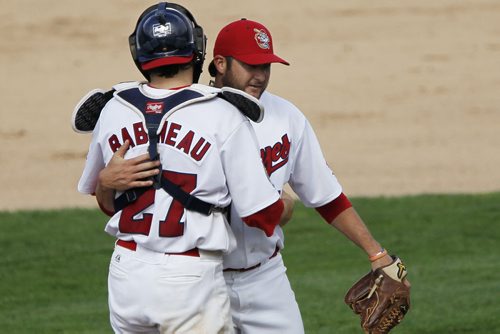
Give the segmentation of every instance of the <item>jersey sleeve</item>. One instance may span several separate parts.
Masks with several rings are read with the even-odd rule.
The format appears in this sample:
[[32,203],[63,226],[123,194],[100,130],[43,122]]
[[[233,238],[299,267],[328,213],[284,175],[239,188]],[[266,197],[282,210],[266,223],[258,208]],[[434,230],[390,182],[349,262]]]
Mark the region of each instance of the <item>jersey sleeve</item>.
[[222,162],[230,195],[234,206],[240,217],[245,217],[253,214],[267,207],[276,202],[279,198],[279,193],[270,182],[260,158],[256,137],[248,120],[245,120],[228,138],[221,149]]
[[89,149],[86,160],[84,169],[79,181],[78,186],[78,191],[84,194],[91,194],[95,193],[95,191],[98,179],[99,173],[105,166],[105,162],[104,161],[100,143],[99,142],[99,134],[100,122],[98,121],[92,135],[92,140],[90,144]]
[[309,207],[319,207],[337,198],[342,192],[342,188],[336,177],[328,165],[324,157],[318,140],[309,122],[304,118],[304,128],[296,149],[296,158],[289,183],[294,191],[305,205]]

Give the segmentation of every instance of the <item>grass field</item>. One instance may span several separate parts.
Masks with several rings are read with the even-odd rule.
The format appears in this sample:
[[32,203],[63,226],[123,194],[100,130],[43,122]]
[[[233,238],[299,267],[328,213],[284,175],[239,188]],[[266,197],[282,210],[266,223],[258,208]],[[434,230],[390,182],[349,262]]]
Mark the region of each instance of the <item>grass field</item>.
[[[402,324],[392,332],[402,334],[500,333],[500,193],[480,195],[440,195],[393,198],[353,198],[353,203],[376,237],[384,246],[405,260],[412,285],[412,307]],[[102,231],[106,218],[96,210],[69,209],[60,211],[40,211],[0,213],[0,248],[2,256],[0,260],[0,333],[109,333],[106,287],[108,260],[113,248],[113,239]],[[323,222],[316,212],[297,204],[293,220],[286,227],[286,246],[283,255],[302,312],[307,333],[362,333],[358,326],[358,319],[343,303],[344,294],[351,284],[368,270],[368,263],[363,253],[332,228]]]

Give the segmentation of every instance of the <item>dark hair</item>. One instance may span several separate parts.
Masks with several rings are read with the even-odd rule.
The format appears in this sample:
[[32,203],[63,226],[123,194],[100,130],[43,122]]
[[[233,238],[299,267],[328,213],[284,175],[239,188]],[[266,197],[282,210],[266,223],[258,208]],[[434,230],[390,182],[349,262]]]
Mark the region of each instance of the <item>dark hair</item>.
[[147,71],[147,74],[150,76],[154,74],[166,78],[171,78],[177,75],[180,71],[188,69],[194,65],[193,62],[189,62],[191,63],[183,64],[175,64],[158,67]]
[[227,69],[230,70],[232,66],[233,58],[234,57],[228,56],[226,58],[225,56],[227,63]]

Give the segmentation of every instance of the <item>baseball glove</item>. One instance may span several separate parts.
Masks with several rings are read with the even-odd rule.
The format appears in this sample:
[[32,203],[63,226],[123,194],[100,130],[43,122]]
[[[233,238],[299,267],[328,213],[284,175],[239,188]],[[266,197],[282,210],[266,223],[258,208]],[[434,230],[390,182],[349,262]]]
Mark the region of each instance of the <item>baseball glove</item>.
[[361,326],[366,333],[373,334],[378,334],[389,333],[389,331],[401,322],[410,307],[410,290],[409,283],[405,280],[407,273],[406,267],[399,258],[393,256],[393,262],[389,265],[370,272],[363,277],[350,288],[345,297],[345,302],[355,313],[360,315],[361,321]]

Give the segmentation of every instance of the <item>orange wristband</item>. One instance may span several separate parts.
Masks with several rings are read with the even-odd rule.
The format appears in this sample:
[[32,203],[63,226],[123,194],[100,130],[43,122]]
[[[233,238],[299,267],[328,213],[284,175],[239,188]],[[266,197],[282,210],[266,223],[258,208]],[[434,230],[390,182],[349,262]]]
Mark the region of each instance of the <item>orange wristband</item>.
[[386,255],[387,255],[387,250],[383,248],[379,252],[373,255],[369,256],[369,260],[372,262],[376,261],[376,260],[380,259]]

